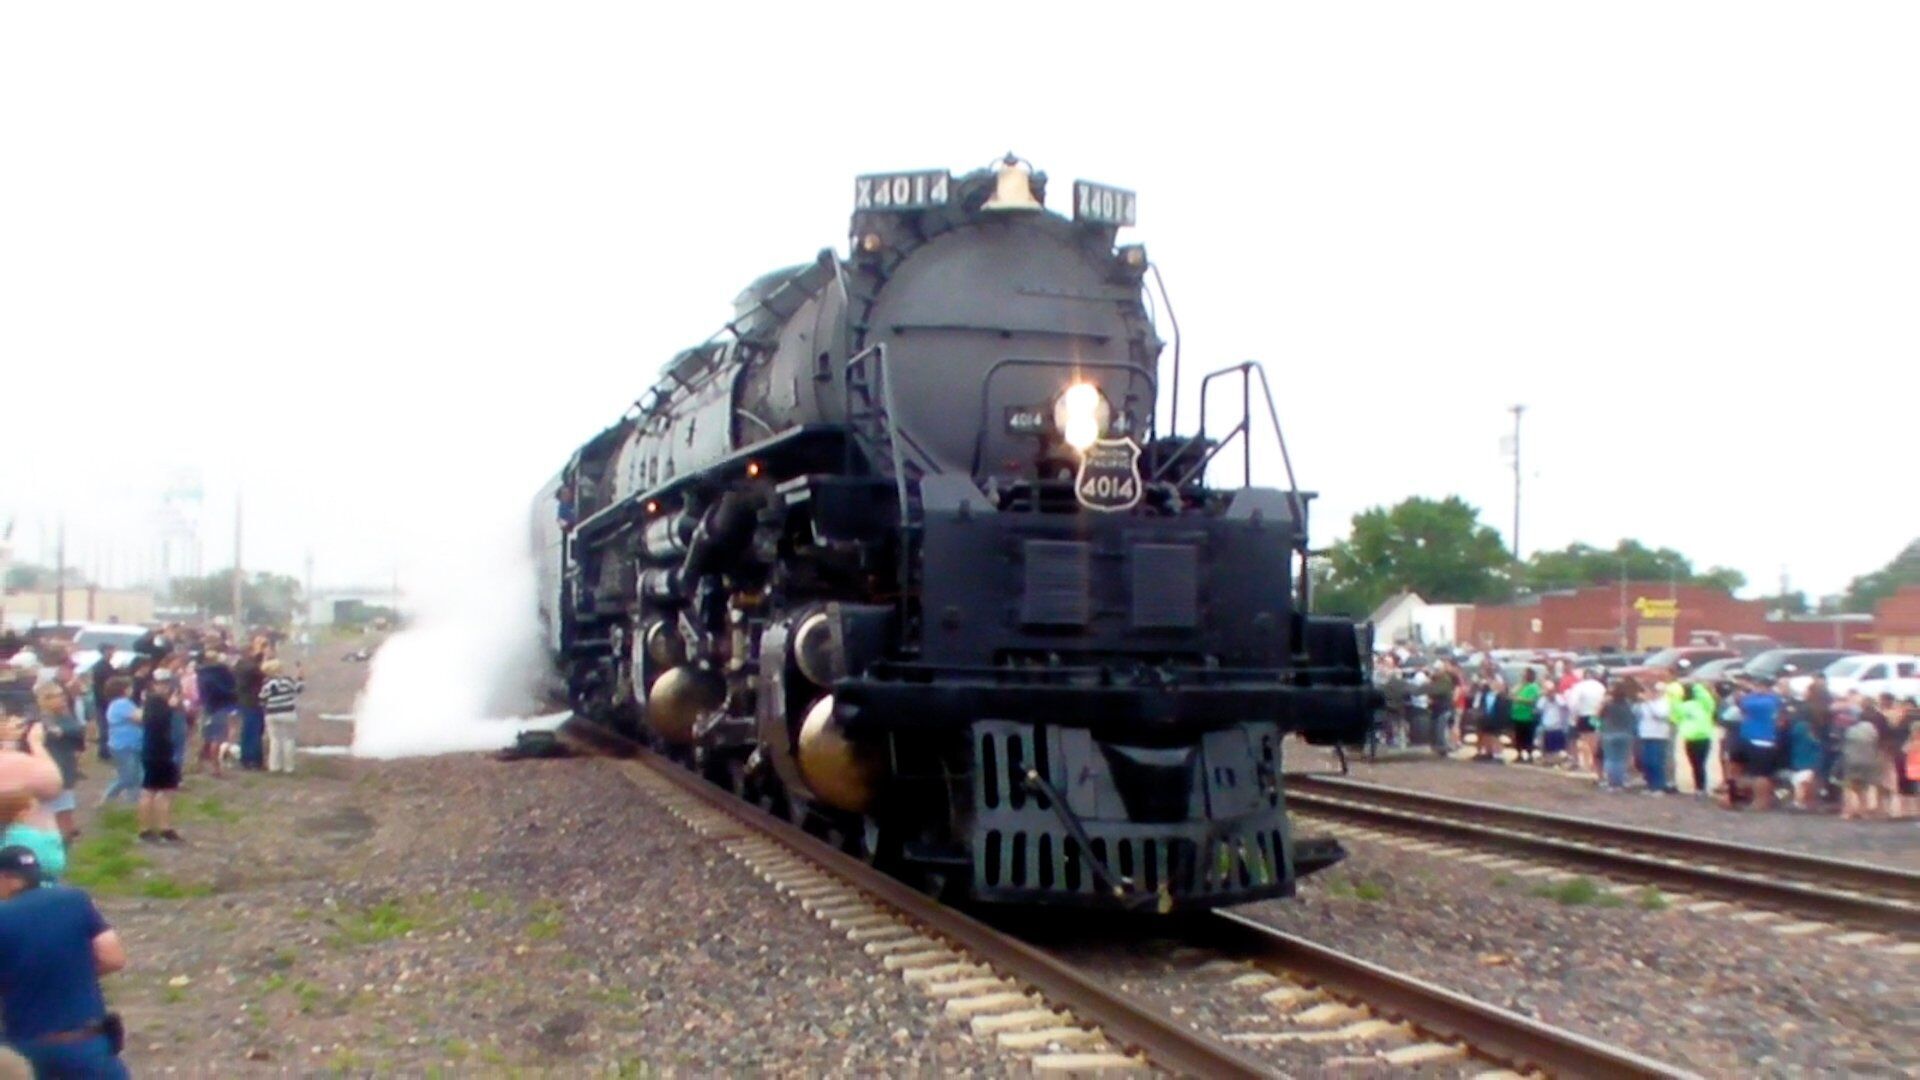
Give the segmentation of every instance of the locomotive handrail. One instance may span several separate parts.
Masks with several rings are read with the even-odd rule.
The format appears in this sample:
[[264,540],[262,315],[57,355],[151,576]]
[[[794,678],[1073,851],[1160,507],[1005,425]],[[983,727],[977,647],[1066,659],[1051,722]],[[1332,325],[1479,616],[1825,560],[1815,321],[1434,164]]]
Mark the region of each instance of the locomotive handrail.
[[[1177,316],[1156,263],[1149,262],[1149,267],[1164,304],[1173,336],[1172,347],[1172,364],[1171,401],[1168,415],[1169,419],[1168,429],[1170,434],[1177,430],[1179,392],[1181,365],[1181,337]],[[1158,427],[1157,422],[1153,426],[1152,435],[1157,439]]]
[[1287,494],[1290,508],[1304,540],[1305,517],[1295,476],[1264,367],[1257,361],[1248,360],[1207,374],[1201,382],[1199,430],[1182,445],[1181,452],[1169,456],[1151,478],[1158,482],[1168,469],[1181,460],[1186,449],[1207,439],[1206,423],[1209,386],[1218,378],[1239,374],[1242,380],[1242,416],[1223,438],[1209,447],[1203,457],[1176,480],[1175,487],[1182,487],[1202,473],[1215,457],[1236,438],[1242,438],[1243,458],[1243,487],[1251,487],[1251,382],[1254,375],[1258,376],[1288,481]]
[[[856,439],[862,438],[860,427],[853,420],[853,398],[855,373],[860,373],[869,418],[876,407],[880,414],[881,432],[887,443],[886,451],[890,456],[898,506],[898,518],[903,547],[910,547],[912,532],[916,525],[912,512],[913,505],[902,446],[910,450],[912,463],[923,474],[937,471],[935,460],[895,421],[895,404],[886,371],[885,343],[875,343],[847,360],[842,373],[842,385],[847,424],[854,430]],[[907,613],[913,591],[913,557],[904,552],[897,562],[899,597],[903,618]],[[873,378],[867,379],[865,364],[870,355],[873,359]],[[877,384],[879,402],[877,406],[871,401]]]
[[1133,380],[1140,379],[1147,383],[1150,416],[1153,403],[1157,403],[1157,381],[1154,375],[1134,364],[1122,361],[1060,360],[1058,359],[1016,358],[1002,359],[989,368],[982,381],[980,419],[976,434],[976,443],[969,471],[978,476],[982,467],[990,421],[993,381],[1002,369],[1009,367],[1061,367],[1074,369],[1121,370],[1129,375],[1128,394],[1133,394]]
[[[904,521],[908,503],[908,492],[904,466],[909,463],[924,473],[938,471],[931,455],[906,431],[898,426],[895,416],[895,404],[886,369],[886,348],[884,343],[875,343],[851,357],[843,367],[843,400],[848,422],[852,425],[854,375],[856,371],[865,372],[865,362],[870,355],[874,358],[873,377],[870,381],[863,379],[870,392],[877,386],[880,400],[878,405],[891,459]],[[911,456],[902,456],[902,443],[911,451]]]

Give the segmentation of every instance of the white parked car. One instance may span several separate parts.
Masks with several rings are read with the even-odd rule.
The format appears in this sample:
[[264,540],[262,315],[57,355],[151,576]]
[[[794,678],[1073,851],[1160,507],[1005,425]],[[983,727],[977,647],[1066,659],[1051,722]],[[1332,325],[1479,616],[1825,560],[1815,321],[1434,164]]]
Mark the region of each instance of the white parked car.
[[1829,689],[1837,696],[1856,691],[1876,698],[1883,693],[1890,693],[1901,699],[1920,696],[1920,657],[1896,654],[1867,654],[1842,658],[1825,669]]
[[87,672],[99,660],[103,646],[110,645],[114,648],[113,667],[117,670],[127,670],[137,657],[134,646],[150,633],[146,628],[138,625],[111,623],[86,625],[74,638],[71,655],[77,672]]

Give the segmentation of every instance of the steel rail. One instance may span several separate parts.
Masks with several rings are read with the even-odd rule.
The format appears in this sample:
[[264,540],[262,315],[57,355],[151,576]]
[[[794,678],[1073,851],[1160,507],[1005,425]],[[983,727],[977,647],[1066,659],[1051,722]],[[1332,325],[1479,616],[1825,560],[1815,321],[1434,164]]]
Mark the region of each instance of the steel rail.
[[1287,775],[1288,790],[1354,795],[1374,801],[1422,811],[1436,811],[1508,827],[1541,829],[1565,837],[1622,846],[1809,879],[1862,892],[1920,903],[1920,872],[1898,868],[1602,822],[1546,811],[1485,803],[1349,779],[1304,775]]
[[[1357,782],[1339,782],[1293,775],[1284,780],[1289,806],[1349,820],[1521,852],[1682,891],[1721,896],[1744,903],[1778,907],[1815,917],[1853,923],[1910,937],[1920,928],[1920,907],[1899,897],[1913,896],[1913,885],[1902,871],[1639,830],[1584,821],[1560,815],[1500,807]],[[1893,897],[1839,889],[1820,879],[1835,866],[1851,868],[1847,882],[1872,880],[1874,893],[1893,893]],[[1748,872],[1702,864],[1702,860],[1744,866]],[[1812,877],[1821,884],[1787,879],[1784,875]]]
[[1266,961],[1338,993],[1362,1000],[1374,1011],[1400,1019],[1430,1035],[1465,1042],[1475,1053],[1508,1062],[1518,1072],[1541,1070],[1557,1076],[1610,1077],[1682,1077],[1694,1075],[1642,1055],[1569,1032],[1301,938],[1235,913],[1222,911],[1197,932],[1217,947]]
[[1170,1017],[1147,1008],[1047,954],[939,902],[788,823],[774,817],[655,754],[600,729],[571,723],[565,735],[637,761],[684,793],[888,905],[936,935],[946,938],[982,961],[1036,989],[1049,1000],[1070,1010],[1077,1017],[1100,1027],[1109,1039],[1162,1069],[1178,1075],[1204,1077],[1271,1077],[1273,1070],[1226,1043],[1190,1029]]

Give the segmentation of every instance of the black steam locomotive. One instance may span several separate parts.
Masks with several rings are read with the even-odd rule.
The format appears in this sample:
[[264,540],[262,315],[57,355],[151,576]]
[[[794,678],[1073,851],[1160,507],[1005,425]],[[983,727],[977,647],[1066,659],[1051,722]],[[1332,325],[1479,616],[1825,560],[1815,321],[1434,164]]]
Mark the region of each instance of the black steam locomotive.
[[[1337,844],[1292,837],[1280,787],[1282,738],[1291,731],[1319,743],[1360,739],[1370,714],[1366,627],[1307,614],[1307,492],[1250,486],[1255,420],[1276,422],[1262,370],[1242,363],[1201,382],[1201,430],[1184,436],[1162,428],[1160,367],[1145,249],[1115,239],[1135,218],[1133,193],[1076,182],[1070,218],[1044,210],[1046,177],[1011,157],[964,177],[936,171],[858,177],[848,257],[831,252],[752,282],[715,338],[679,354],[627,416],[583,445],[533,504],[543,630],[575,713],[653,741],[718,783],[929,886],[976,900],[1171,911],[1290,894],[1296,878],[1342,858]],[[1239,391],[1228,419],[1208,431],[1208,403]],[[1178,404],[1178,328],[1167,395]],[[1231,470],[1237,487],[1206,482]]]

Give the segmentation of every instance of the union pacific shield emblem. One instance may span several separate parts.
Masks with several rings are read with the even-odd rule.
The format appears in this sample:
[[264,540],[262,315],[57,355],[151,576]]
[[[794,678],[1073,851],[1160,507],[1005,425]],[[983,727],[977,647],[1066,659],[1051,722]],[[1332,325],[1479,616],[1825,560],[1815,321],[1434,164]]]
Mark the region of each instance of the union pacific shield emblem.
[[1076,497],[1081,504],[1095,511],[1110,512],[1130,509],[1141,501],[1144,485],[1138,466],[1139,446],[1130,438],[1096,440],[1083,454],[1075,483]]

